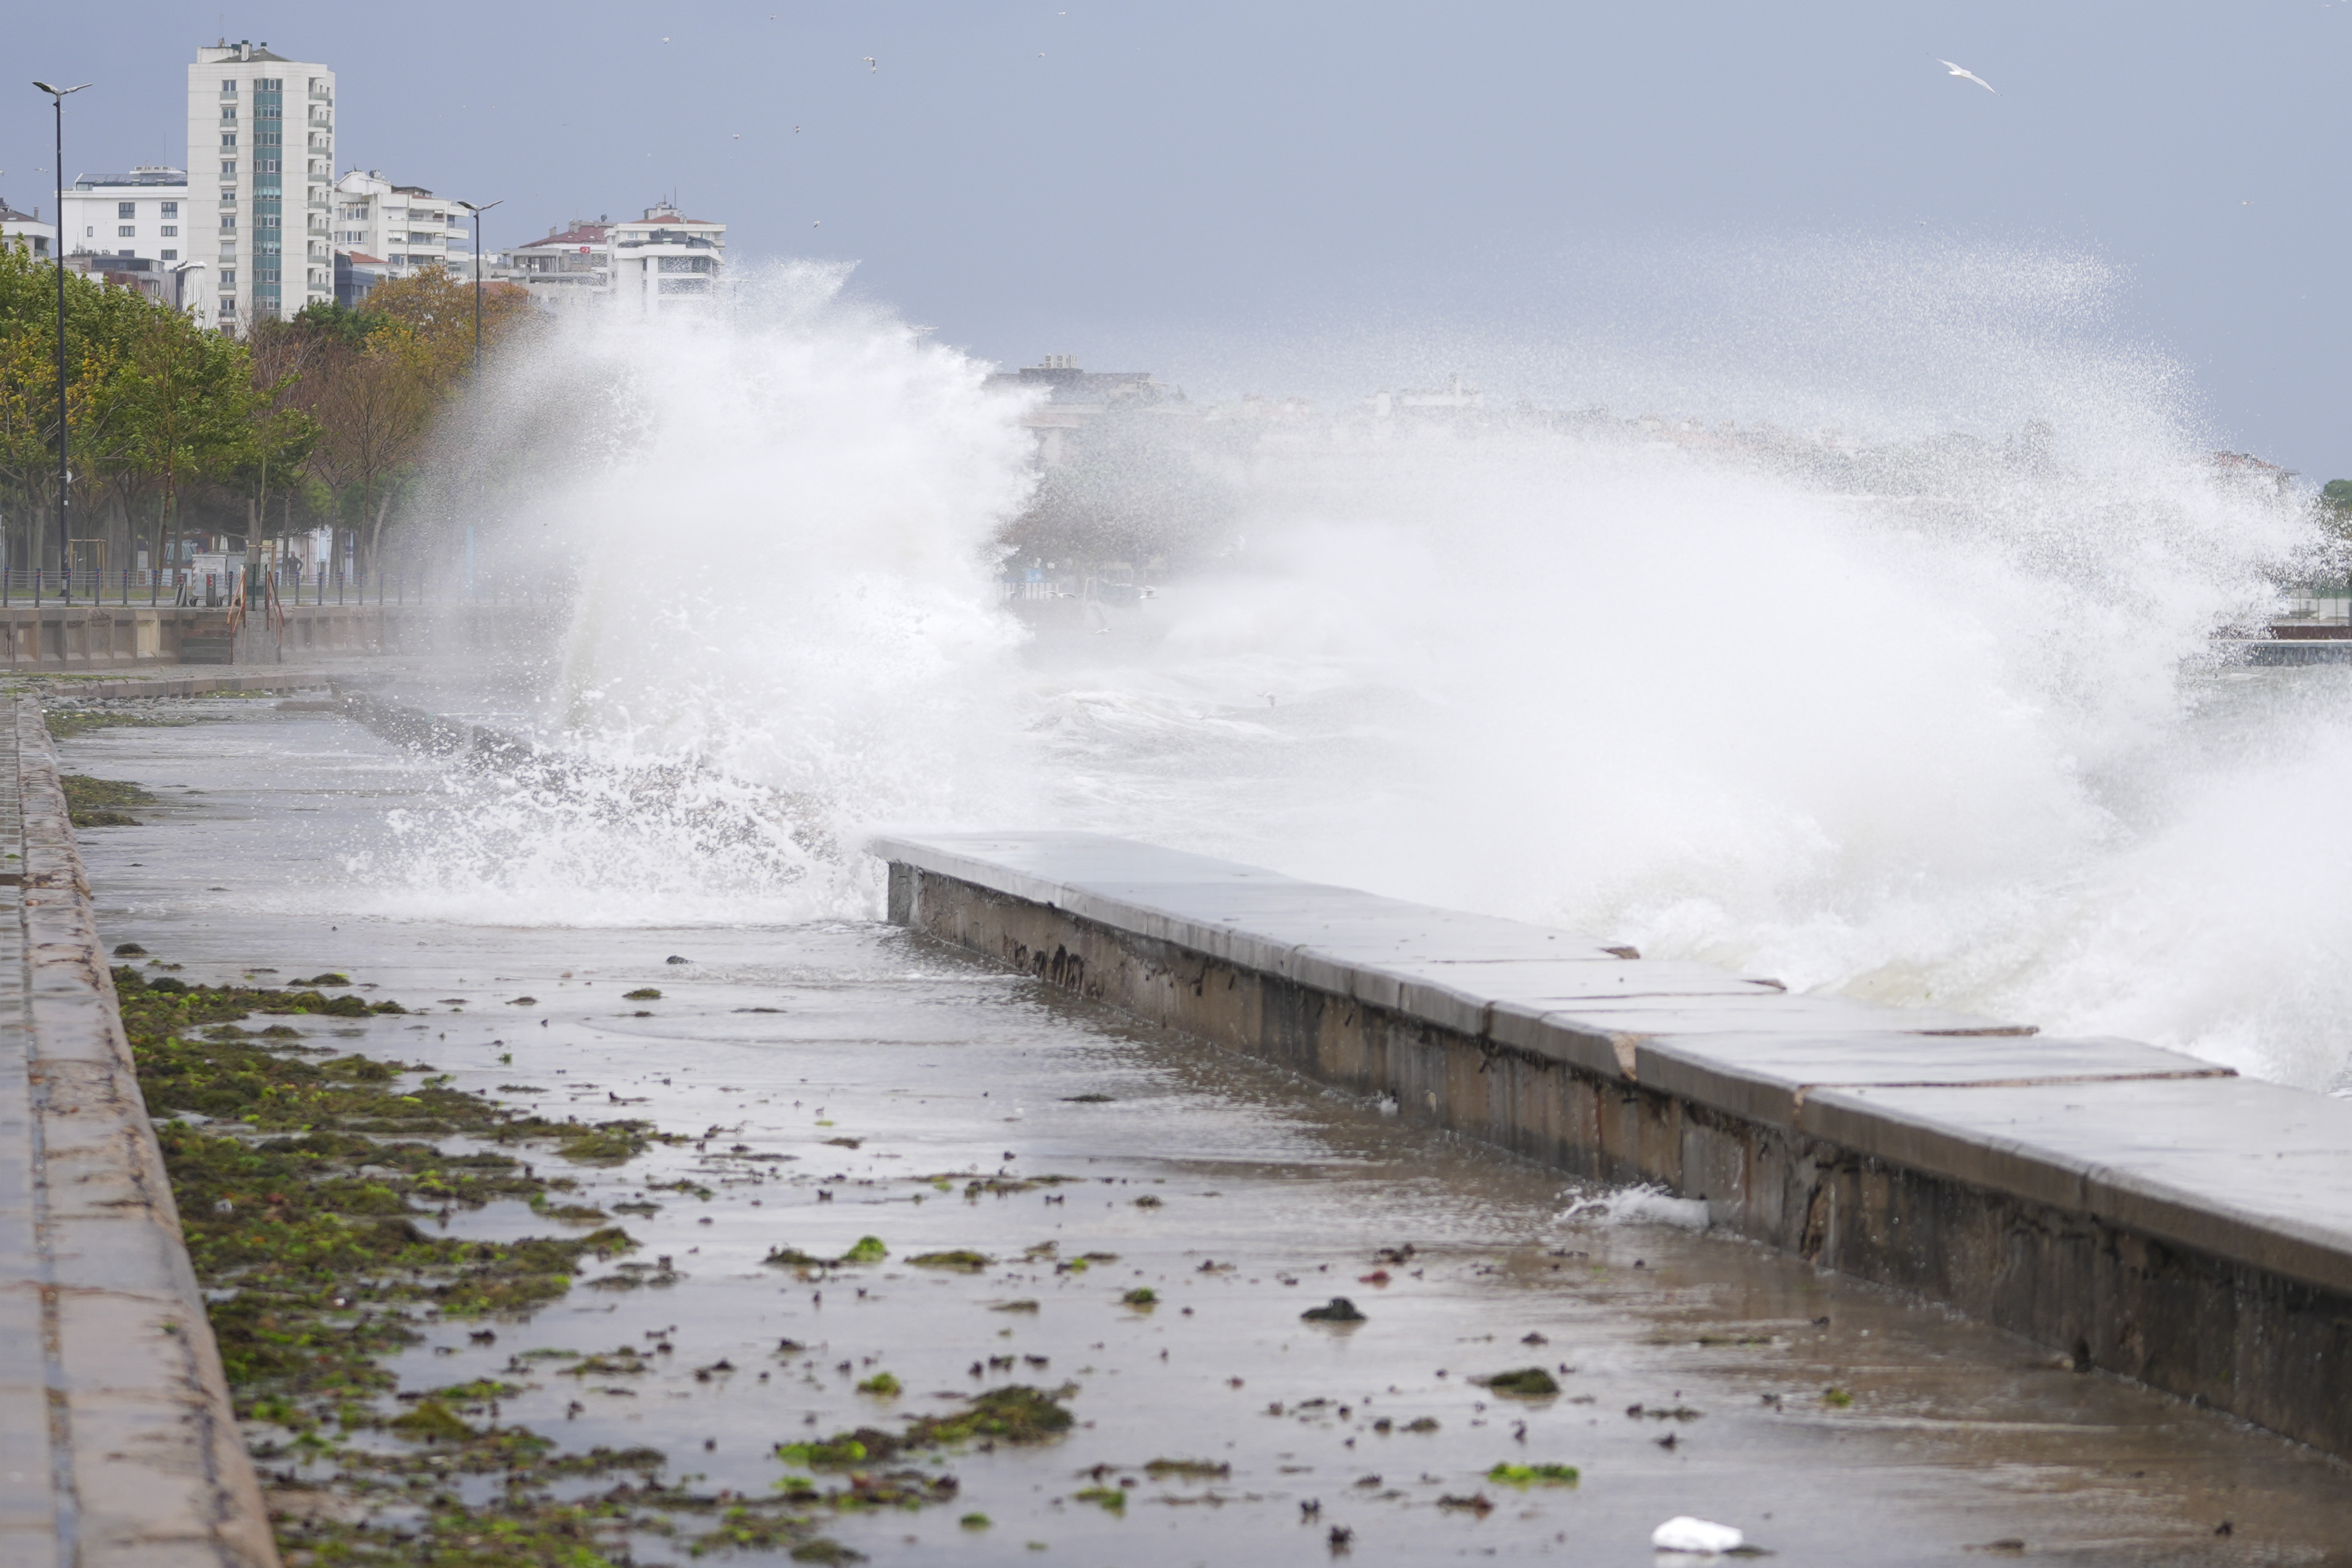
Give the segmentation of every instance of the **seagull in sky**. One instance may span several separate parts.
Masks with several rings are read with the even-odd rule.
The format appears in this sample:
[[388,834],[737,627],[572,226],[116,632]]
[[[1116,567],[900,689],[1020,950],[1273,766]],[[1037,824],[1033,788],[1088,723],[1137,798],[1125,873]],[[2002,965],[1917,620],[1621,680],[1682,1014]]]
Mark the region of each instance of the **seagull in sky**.
[[1948,60],[1938,60],[1948,68],[1949,75],[1974,82],[1990,92],[1998,92],[1989,83],[1968,69]]
[[863,62],[868,64],[870,72],[878,72],[878,65],[875,57],[862,57]]

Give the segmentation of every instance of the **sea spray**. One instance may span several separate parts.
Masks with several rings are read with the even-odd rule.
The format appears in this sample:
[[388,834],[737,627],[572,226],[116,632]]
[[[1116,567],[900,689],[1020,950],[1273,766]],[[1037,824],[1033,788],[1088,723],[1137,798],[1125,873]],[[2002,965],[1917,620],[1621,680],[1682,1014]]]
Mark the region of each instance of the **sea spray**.
[[2352,988],[2315,960],[2352,914],[2327,851],[2334,756],[2352,754],[2352,690],[2327,673],[2250,682],[2214,662],[2212,633],[2264,619],[2281,584],[2322,558],[2294,493],[2246,468],[2221,468],[2160,359],[2053,326],[2105,286],[2095,268],[1963,255],[1896,271],[1878,300],[1848,267],[1833,370],[1881,336],[1890,358],[1842,417],[1826,372],[1801,361],[1717,367],[1743,426],[1714,419],[1707,377],[1685,364],[1666,376],[1699,420],[1505,409],[1443,422],[1341,413],[1282,426],[1206,420],[1200,458],[1242,491],[1233,542],[1213,567],[1167,579],[1136,617],[1152,639],[1025,664],[992,580],[992,544],[1035,479],[1021,400],[985,393],[980,365],[838,294],[838,274],[783,268],[730,321],[576,324],[504,373],[506,387],[581,385],[589,433],[492,415],[454,437],[463,452],[562,450],[483,548],[562,563],[576,582],[563,638],[534,685],[542,735],[620,772],[690,758],[694,798],[623,809],[473,780],[410,826],[386,907],[532,922],[780,920],[879,913],[879,872],[848,847],[873,821],[1090,827],[1211,850],[1376,890],[1559,923],[1777,974],[1795,987],[1977,1008],[2060,1029],[2121,1028],[2303,1082],[2328,1081]]
[[[509,363],[471,421],[446,434],[443,489],[429,500],[455,527],[466,476],[489,469],[530,479],[506,485],[499,522],[474,543],[507,579],[562,584],[569,602],[561,639],[526,671],[531,731],[590,764],[554,788],[490,774],[452,775],[450,806],[404,819],[407,852],[373,869],[388,878],[387,908],[541,923],[805,918],[874,907],[879,869],[843,846],[875,818],[984,822],[1025,815],[1026,778],[1013,762],[1016,624],[994,602],[995,536],[1034,484],[1023,399],[982,393],[984,367],[877,310],[842,300],[843,269],[796,266],[765,274],[725,317],[564,322]],[[551,426],[543,415],[549,387],[574,402],[579,419]],[[651,771],[681,782],[668,795],[635,787]]]

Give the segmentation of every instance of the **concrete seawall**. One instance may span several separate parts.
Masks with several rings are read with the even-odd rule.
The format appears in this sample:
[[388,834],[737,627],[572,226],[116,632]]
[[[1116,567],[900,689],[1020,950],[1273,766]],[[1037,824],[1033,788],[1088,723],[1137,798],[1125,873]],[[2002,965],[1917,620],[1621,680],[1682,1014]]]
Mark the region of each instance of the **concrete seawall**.
[[2108,1370],[2352,1457],[2352,1103],[2242,1078],[2197,1059],[2125,1039],[2053,1039],[1990,1019],[1784,993],[1775,983],[1687,963],[1650,961],[1565,931],[1394,900],[1097,835],[1033,833],[890,836],[868,847],[889,864],[889,918],[1108,1005],[1365,1095],[1393,1096],[1402,1114],[1602,1182],[1653,1182],[1706,1204],[1712,1223],[1848,1274],[1922,1293]]
[[232,637],[227,609],[141,605],[134,603],[16,604],[0,607],[0,665],[12,673],[47,673],[194,665],[259,666],[279,662],[389,654],[481,653],[546,642],[562,625],[562,613],[553,604],[471,603],[309,605],[285,607],[282,626],[268,626],[257,614]]
[[0,900],[7,907],[0,929],[0,1563],[89,1568],[266,1568],[278,1563],[261,1495],[233,1415],[230,1397],[133,1068],[38,702],[10,699],[0,731]]

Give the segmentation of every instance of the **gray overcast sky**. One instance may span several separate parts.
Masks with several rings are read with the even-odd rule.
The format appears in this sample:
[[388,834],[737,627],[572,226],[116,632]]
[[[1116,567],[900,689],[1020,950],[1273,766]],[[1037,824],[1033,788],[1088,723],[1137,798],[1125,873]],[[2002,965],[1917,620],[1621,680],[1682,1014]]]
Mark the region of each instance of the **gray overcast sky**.
[[[983,355],[1016,363],[1066,352],[1102,368],[1154,368],[1205,393],[1349,390],[1460,363],[1494,386],[1608,397],[1611,388],[1482,362],[1473,344],[1712,318],[1738,342],[1781,307],[1755,270],[1804,254],[1799,271],[1890,266],[1951,279],[1984,254],[2093,257],[2114,270],[2097,333],[2156,347],[2185,367],[2213,436],[2320,478],[2352,472],[2339,387],[2350,344],[2343,305],[2346,0],[1746,4],[1719,0],[1612,4],[849,0],[476,5],[113,3],[18,8],[8,26],[20,77],[96,80],[69,113],[68,173],[184,156],[184,65],[224,30],[340,72],[340,158],[458,197],[506,199],[488,239],[512,244],[567,217],[636,210],[673,189],[690,214],[728,221],[737,254],[857,259],[857,287]],[[49,210],[47,101],[26,86],[0,92],[0,195]],[[1361,323],[1376,342],[1423,344],[1428,363],[1286,375],[1276,344],[1347,340]],[[1914,295],[1849,280],[1801,284],[1790,320],[1817,319],[1850,286],[1899,316]],[[1938,55],[1973,68],[2000,95],[1943,75]]]

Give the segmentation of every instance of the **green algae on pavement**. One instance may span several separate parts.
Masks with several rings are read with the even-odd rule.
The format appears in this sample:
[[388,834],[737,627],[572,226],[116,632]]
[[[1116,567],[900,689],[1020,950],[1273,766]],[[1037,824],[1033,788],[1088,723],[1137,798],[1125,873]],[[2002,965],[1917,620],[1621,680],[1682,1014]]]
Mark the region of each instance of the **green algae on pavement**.
[[970,1249],[953,1249],[916,1255],[907,1259],[911,1266],[971,1273],[982,1272],[992,1266],[994,1260],[984,1254]]
[[890,1459],[910,1451],[972,1442],[1024,1446],[1045,1443],[1069,1430],[1075,1419],[1063,1404],[1078,1391],[1074,1384],[1048,1392],[1026,1385],[1011,1384],[968,1397],[964,1410],[945,1415],[925,1415],[912,1418],[902,1434],[866,1426],[819,1441],[779,1444],[775,1454],[787,1463],[818,1468],[840,1468]]
[[[587,1205],[555,1202],[578,1183],[537,1173],[506,1147],[545,1143],[576,1163],[619,1164],[668,1136],[643,1121],[549,1121],[459,1089],[428,1065],[323,1050],[289,1025],[240,1028],[251,1016],[343,1020],[404,1011],[398,1004],[322,994],[314,980],[303,990],[194,985],[124,965],[112,972],[120,1009],[236,1403],[263,1480],[286,1563],[341,1568],[499,1568],[523,1563],[625,1568],[634,1536],[680,1540],[690,1554],[782,1550],[796,1561],[855,1562],[858,1554],[821,1533],[824,1520],[880,1508],[917,1508],[953,1499],[957,1481],[941,1474],[859,1474],[830,1490],[805,1484],[755,1500],[662,1482],[667,1458],[650,1447],[566,1453],[536,1431],[498,1424],[498,1405],[525,1387],[496,1378],[403,1394],[386,1359],[420,1342],[427,1321],[491,1316],[519,1321],[569,1292],[583,1267],[635,1250],[628,1235]],[[536,1215],[575,1226],[569,1236],[490,1240],[438,1234],[427,1226],[500,1199],[523,1199]],[[1051,1421],[1015,1394],[911,1428],[905,1441],[935,1445],[988,1428],[1016,1436]],[[508,1372],[525,1376],[550,1361],[582,1377],[645,1371],[643,1357],[626,1346],[608,1356],[536,1349],[513,1357]],[[454,1477],[503,1477],[487,1499],[461,1500]],[[887,1255],[870,1237],[851,1251],[863,1262]],[[645,1284],[675,1279],[666,1259]]]
[[1527,1398],[1541,1398],[1558,1394],[1560,1391],[1559,1384],[1550,1373],[1540,1367],[1528,1367],[1471,1379],[1473,1383],[1500,1395]]
[[1580,1473],[1576,1467],[1558,1464],[1522,1465],[1502,1462],[1492,1467],[1486,1476],[1487,1480],[1525,1489],[1532,1486],[1575,1486],[1580,1480]]
[[182,727],[202,721],[194,717],[169,717],[136,710],[116,710],[45,707],[44,722],[53,741],[68,739],[97,730],[127,727]]
[[61,774],[60,783],[72,826],[77,828],[142,825],[130,814],[129,808],[154,804],[156,796],[135,784],[77,774]]

